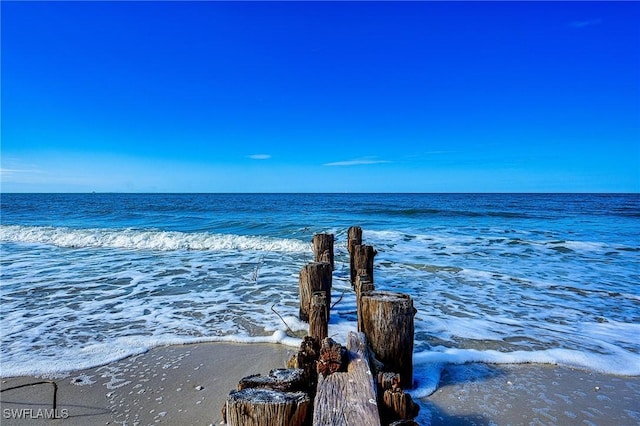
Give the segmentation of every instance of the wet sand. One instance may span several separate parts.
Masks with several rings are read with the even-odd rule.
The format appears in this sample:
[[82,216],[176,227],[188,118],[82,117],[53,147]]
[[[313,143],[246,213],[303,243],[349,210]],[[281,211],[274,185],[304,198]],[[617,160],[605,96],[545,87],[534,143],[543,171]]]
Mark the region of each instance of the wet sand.
[[434,425],[609,425],[613,426],[640,425],[640,377],[623,377],[589,372],[558,366],[534,364],[511,365],[470,364],[447,367],[441,378],[438,389],[429,397],[422,399],[421,423]]
[[[38,410],[50,410],[52,401],[52,385],[42,385],[3,392],[1,396],[1,425],[107,425],[111,424],[142,425],[158,424],[181,425],[203,425],[218,424],[222,421],[221,410],[229,390],[234,389],[241,378],[249,374],[268,373],[271,369],[284,367],[288,354],[295,352],[294,348],[273,344],[249,344],[208,343],[193,345],[181,345],[155,348],[143,354],[135,356],[101,367],[76,372],[63,379],[54,379],[58,385],[58,414],[68,417],[55,420],[35,419],[17,419],[10,410],[21,410],[28,417],[35,417],[39,414]],[[2,389],[20,384],[41,380],[28,377],[2,379]]]
[[[1,396],[1,425],[153,425],[157,424],[180,425],[215,425],[221,422],[221,409],[229,390],[234,389],[242,377],[283,367],[286,360],[296,349],[280,345],[209,343],[205,344],[161,347],[105,366],[73,373],[62,379],[54,379],[58,385],[58,413],[66,418],[46,420],[41,410],[51,410],[52,385],[42,385],[3,392]],[[542,365],[501,365],[472,364],[447,367],[434,394],[421,400],[420,425],[636,425],[640,424],[640,377],[621,377],[593,373],[562,367]],[[2,379],[2,389],[40,379],[24,377]],[[15,419],[17,412],[23,416],[40,418]]]

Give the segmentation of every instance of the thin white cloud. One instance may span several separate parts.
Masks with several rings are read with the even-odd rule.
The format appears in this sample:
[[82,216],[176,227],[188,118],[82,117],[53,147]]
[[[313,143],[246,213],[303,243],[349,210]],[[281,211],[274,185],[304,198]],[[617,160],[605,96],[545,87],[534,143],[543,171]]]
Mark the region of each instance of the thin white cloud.
[[34,169],[16,169],[4,168],[0,168],[0,175],[5,176],[9,176],[19,174],[20,174],[44,173],[40,170]]
[[390,161],[384,160],[379,160],[368,158],[359,158],[361,159],[356,159],[344,161],[339,161],[335,162],[325,163],[324,166],[347,166],[366,165],[386,163],[390,163]]
[[587,27],[601,24],[602,23],[602,19],[598,18],[598,19],[585,20],[581,21],[573,21],[569,23],[570,27],[578,29]]
[[252,154],[254,155],[249,155],[248,158],[256,160],[266,160],[271,158],[271,155],[267,154]]

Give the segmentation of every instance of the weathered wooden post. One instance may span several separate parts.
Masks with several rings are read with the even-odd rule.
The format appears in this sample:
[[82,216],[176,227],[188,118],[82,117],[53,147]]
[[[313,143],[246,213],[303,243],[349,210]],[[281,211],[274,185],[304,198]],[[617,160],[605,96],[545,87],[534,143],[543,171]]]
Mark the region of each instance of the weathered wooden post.
[[[393,422],[399,420],[407,421],[414,418],[418,415],[420,408],[413,400],[409,394],[404,392],[400,386],[400,376],[398,373],[386,372],[378,372],[377,378],[378,386],[378,397],[380,412],[384,424],[398,424]],[[408,421],[406,424],[415,424]]]
[[337,372],[325,375],[321,373],[318,377],[317,392],[314,403],[313,426],[347,425],[381,426],[376,397],[375,382],[370,369],[368,350],[364,334],[349,332],[347,343],[347,350],[348,364],[345,372]]
[[313,292],[310,310],[309,325],[309,335],[320,342],[328,336],[328,310],[326,299],[326,291],[317,291]]
[[310,336],[305,336],[297,353],[293,355],[291,359],[287,363],[287,368],[300,369],[304,370],[304,380],[308,385],[312,399],[315,394],[317,381],[317,362],[319,357],[320,347],[320,342]]
[[355,280],[358,275],[366,274],[369,278],[371,282],[374,282],[373,268],[374,258],[377,253],[371,245],[355,245],[353,248],[353,257],[351,267],[352,286],[355,286]]
[[304,374],[304,370],[300,369],[284,369],[280,368],[271,370],[268,375],[264,376],[260,374],[255,374],[244,377],[239,381],[237,390],[241,390],[251,388],[267,389],[288,392],[308,391],[308,385],[305,380]]
[[334,234],[316,234],[313,236],[313,240],[314,262],[327,262],[331,264],[332,270],[334,269]]
[[304,266],[301,270],[299,276],[299,291],[300,299],[299,318],[304,321],[309,322],[309,317],[313,293],[314,291],[324,291],[326,294],[327,320],[328,322],[330,315],[329,311],[331,300],[332,272],[330,263],[322,262],[313,262]]
[[332,339],[328,337],[322,340],[320,348],[320,354],[317,365],[317,371],[318,375],[322,374],[324,376],[340,371],[344,371],[348,361],[346,351],[344,347]]
[[353,260],[355,252],[355,245],[362,245],[362,231],[361,227],[357,226],[353,226],[348,229],[347,243],[347,247],[350,257],[350,281],[352,286],[356,285],[355,284],[356,269],[354,267],[354,262]]
[[357,328],[359,332],[363,332],[362,323],[362,317],[361,298],[362,294],[371,291],[375,291],[374,285],[366,274],[356,276],[355,285],[356,300],[357,316]]
[[304,424],[311,412],[311,400],[308,394],[304,392],[284,392],[267,389],[248,388],[241,390],[231,391],[228,396],[226,404],[226,416],[227,424],[231,426],[300,426]]
[[365,335],[376,358],[384,364],[386,370],[400,373],[401,386],[405,389],[411,389],[413,381],[413,369],[412,362],[414,335],[414,316],[416,312],[411,297],[407,294],[378,291],[373,291],[361,294],[362,325]]

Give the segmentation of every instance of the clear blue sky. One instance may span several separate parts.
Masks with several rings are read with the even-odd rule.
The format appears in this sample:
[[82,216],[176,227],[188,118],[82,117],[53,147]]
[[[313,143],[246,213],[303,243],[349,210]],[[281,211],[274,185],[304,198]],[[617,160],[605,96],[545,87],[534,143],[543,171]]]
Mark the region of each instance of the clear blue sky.
[[640,192],[640,3],[634,2],[120,2],[2,2],[2,192],[12,192],[494,192]]

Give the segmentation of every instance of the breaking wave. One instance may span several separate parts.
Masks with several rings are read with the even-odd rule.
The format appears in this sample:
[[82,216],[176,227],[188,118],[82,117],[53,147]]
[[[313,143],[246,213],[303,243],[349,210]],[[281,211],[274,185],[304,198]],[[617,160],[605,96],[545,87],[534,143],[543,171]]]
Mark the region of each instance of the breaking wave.
[[211,251],[232,250],[246,250],[288,252],[295,253],[309,251],[309,243],[295,239],[288,239],[260,236],[250,236],[230,234],[198,233],[189,233],[173,231],[122,229],[77,229],[65,227],[51,227],[8,225],[0,227],[0,241],[7,242],[41,244],[46,244],[69,248],[110,248],[133,249],[166,251],[185,250]]

